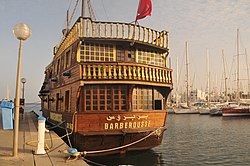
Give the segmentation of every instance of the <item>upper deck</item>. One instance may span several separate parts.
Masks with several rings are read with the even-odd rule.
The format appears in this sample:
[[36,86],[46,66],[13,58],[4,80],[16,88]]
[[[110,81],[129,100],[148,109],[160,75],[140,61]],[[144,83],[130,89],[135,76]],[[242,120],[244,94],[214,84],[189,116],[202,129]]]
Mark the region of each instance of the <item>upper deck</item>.
[[67,35],[57,48],[55,46],[54,53],[55,57],[59,56],[66,49],[76,41],[80,39],[91,40],[100,40],[121,41],[125,41],[133,43],[137,43],[153,47],[161,50],[164,52],[169,52],[168,45],[168,31],[162,31],[160,32],[152,29],[137,25],[127,23],[115,22],[108,22],[92,21],[91,18],[80,17],[76,22],[71,29],[67,34]]

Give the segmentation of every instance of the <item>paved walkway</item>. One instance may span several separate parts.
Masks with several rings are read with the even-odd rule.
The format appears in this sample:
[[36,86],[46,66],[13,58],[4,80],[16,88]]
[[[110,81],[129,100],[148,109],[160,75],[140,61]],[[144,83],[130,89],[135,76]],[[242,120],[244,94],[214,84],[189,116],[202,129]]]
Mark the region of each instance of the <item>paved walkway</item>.
[[[67,144],[64,143],[54,132],[50,132],[52,138],[57,138],[46,142],[51,149],[47,151],[47,154],[43,155],[35,155],[34,152],[36,150],[37,130],[37,118],[33,112],[25,113],[23,119],[20,114],[19,136],[19,140],[18,157],[13,157],[13,130],[3,130],[2,123],[2,113],[0,108],[0,165],[26,166],[51,166],[49,165],[56,166],[58,165],[63,166],[65,165],[70,166],[87,166],[87,164],[81,159],[73,161],[67,162],[66,161],[68,154],[63,153],[61,152],[68,148]],[[51,137],[46,132],[46,139]]]

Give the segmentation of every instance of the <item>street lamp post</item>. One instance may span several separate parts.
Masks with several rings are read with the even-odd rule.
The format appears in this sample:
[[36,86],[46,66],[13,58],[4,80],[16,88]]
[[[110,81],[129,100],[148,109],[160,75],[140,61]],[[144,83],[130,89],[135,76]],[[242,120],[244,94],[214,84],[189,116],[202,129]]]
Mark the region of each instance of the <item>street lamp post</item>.
[[22,99],[24,99],[24,84],[26,83],[26,79],[24,78],[22,78],[21,81],[23,85],[22,92]]
[[27,24],[19,23],[21,24],[16,24],[14,27],[13,32],[15,36],[19,41],[19,45],[18,64],[17,69],[16,84],[15,103],[15,108],[14,125],[14,129],[13,148],[13,155],[15,158],[18,154],[18,141],[19,123],[19,117],[20,99],[20,77],[21,71],[22,53],[22,41],[26,40],[27,39],[31,36],[31,31]]

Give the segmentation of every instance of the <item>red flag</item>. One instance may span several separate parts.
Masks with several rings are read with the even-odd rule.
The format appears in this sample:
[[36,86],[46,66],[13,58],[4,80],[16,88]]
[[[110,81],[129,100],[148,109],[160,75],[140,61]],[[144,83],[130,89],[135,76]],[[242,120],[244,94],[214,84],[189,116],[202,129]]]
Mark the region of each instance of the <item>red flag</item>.
[[140,0],[137,13],[136,20],[137,21],[139,19],[141,19],[147,16],[151,16],[152,9],[152,5],[151,0]]

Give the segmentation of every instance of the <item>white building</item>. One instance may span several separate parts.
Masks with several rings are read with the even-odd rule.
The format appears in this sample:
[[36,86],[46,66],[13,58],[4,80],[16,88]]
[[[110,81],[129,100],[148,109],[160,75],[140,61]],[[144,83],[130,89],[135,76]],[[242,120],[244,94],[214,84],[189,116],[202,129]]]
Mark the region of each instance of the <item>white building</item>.
[[206,101],[206,93],[200,90],[196,89],[197,90],[192,90],[190,93],[190,100],[191,102],[202,101]]

